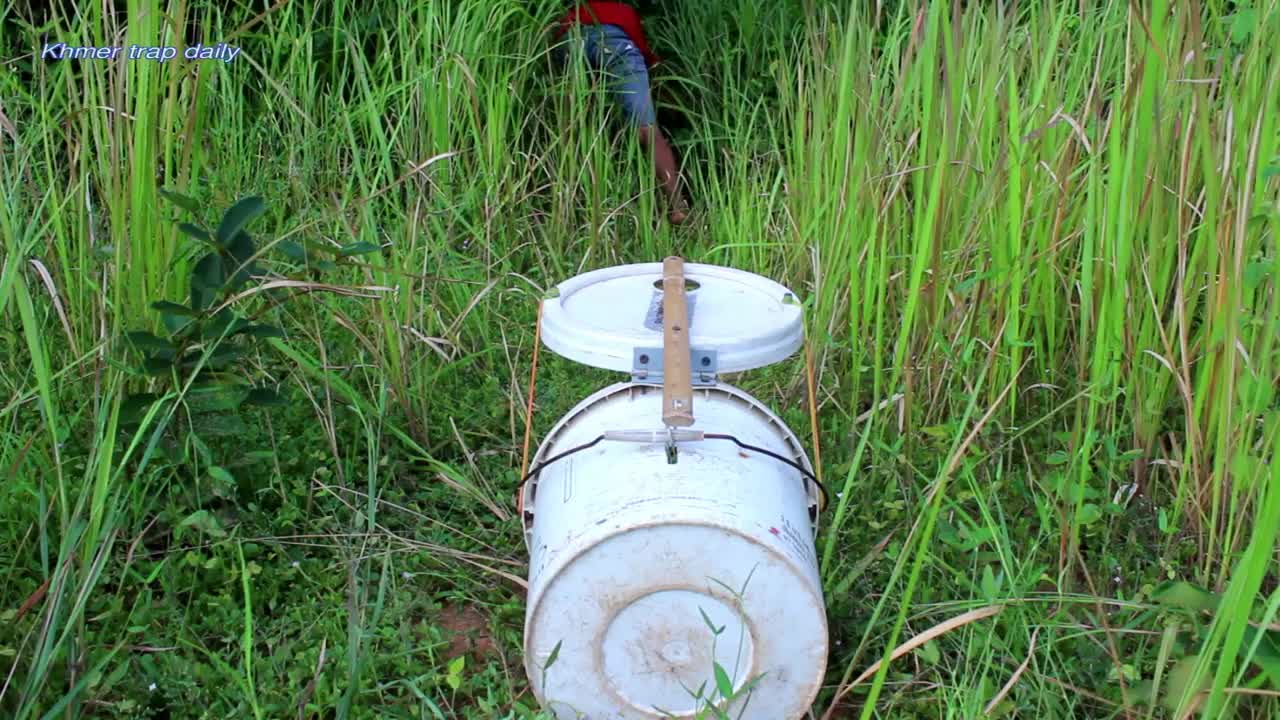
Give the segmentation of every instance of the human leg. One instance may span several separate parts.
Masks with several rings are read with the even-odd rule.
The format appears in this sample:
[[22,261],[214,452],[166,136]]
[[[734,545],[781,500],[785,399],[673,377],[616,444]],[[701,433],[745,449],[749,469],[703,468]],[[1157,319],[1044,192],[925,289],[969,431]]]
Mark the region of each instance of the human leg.
[[[636,129],[638,139],[653,163],[658,182],[669,203],[669,218],[673,224],[680,224],[686,219],[688,210],[680,186],[680,179],[674,154],[669,143],[657,126],[655,110],[650,90],[648,69],[642,54],[622,28],[611,25],[593,25],[576,27],[572,40],[578,44],[588,65],[606,76],[610,92],[629,125]],[[571,45],[564,48],[558,56],[561,61],[566,61],[574,51]]]
[[681,224],[687,217],[687,209],[680,187],[680,179],[674,154],[669,143],[657,125],[656,114],[651,93],[647,66],[641,53],[624,31],[614,26],[603,26],[601,36],[602,54],[601,63],[612,76],[611,90],[631,126],[636,128],[638,139],[644,149],[650,153],[657,179],[669,202],[669,218],[675,224]]

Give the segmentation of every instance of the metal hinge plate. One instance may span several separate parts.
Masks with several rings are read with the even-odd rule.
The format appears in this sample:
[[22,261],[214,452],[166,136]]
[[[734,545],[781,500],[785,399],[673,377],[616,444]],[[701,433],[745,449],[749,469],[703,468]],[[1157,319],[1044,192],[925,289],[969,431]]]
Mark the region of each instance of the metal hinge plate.
[[[635,348],[633,355],[632,382],[643,384],[661,385],[663,381],[663,348]],[[695,348],[690,351],[691,385],[697,387],[714,386],[717,382],[717,373],[718,363],[716,350],[704,350]]]

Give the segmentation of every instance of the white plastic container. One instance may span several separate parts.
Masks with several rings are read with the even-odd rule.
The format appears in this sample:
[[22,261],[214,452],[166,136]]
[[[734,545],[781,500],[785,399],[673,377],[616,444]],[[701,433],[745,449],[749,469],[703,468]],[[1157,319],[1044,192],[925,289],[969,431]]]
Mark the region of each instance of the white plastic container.
[[[829,639],[814,543],[819,500],[817,488],[793,465],[723,438],[677,442],[677,462],[669,465],[661,420],[662,386],[625,381],[602,390],[580,403],[553,428],[532,459],[531,468],[543,466],[522,489],[521,503],[530,563],[524,661],[536,697],[559,718],[648,720],[663,717],[690,717],[700,705],[694,694],[719,700],[714,665],[726,671],[736,692],[755,682],[728,707],[733,717],[763,720],[791,720],[808,711],[825,673]],[[657,263],[610,268],[570,280],[543,306],[545,341],[554,350],[598,366],[631,369],[635,348],[661,346],[661,323],[652,323],[653,280],[662,274]],[[699,285],[690,295],[689,329],[692,348],[717,351],[720,368],[749,369],[786,356],[799,345],[799,309],[787,289],[760,277],[723,268],[687,264],[685,276]],[[678,432],[696,437],[699,432],[728,435],[745,445],[766,450],[813,472],[801,443],[773,412],[745,392],[721,382],[706,382],[694,390],[694,425]],[[747,309],[763,342],[723,333],[716,321],[732,313],[731,329],[740,333],[751,328],[737,311]],[[603,437],[594,446],[557,457]],[[612,311],[597,312],[608,301]]]

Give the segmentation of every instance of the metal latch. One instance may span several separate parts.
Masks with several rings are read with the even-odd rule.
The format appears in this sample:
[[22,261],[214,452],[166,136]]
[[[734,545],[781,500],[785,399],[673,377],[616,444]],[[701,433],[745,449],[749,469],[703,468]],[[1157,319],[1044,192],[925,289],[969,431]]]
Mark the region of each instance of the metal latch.
[[[633,355],[632,382],[650,385],[663,385],[663,348],[634,348]],[[713,386],[717,384],[718,361],[716,350],[690,349],[691,385],[697,387]]]

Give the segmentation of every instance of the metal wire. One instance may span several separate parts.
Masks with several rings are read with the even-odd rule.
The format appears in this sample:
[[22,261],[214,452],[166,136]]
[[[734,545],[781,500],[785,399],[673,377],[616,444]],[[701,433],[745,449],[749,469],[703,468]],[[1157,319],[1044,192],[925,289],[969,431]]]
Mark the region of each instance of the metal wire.
[[703,438],[710,439],[718,439],[732,441],[739,447],[743,449],[764,454],[792,467],[801,473],[819,489],[821,496],[820,512],[827,507],[829,500],[828,492],[824,484],[811,472],[798,463],[790,459],[764,448],[747,444],[742,442],[732,435],[706,433]]
[[[726,440],[732,442],[742,449],[763,454],[781,462],[797,470],[820,490],[821,498],[819,512],[825,510],[829,503],[829,494],[822,482],[811,472],[797,462],[764,448],[744,443],[729,434],[705,433],[703,439]],[[525,484],[540,473],[544,468],[576,453],[590,449],[606,439],[605,435],[601,434],[591,441],[566,450],[534,466],[521,480],[517,488],[517,495],[522,497]]]

